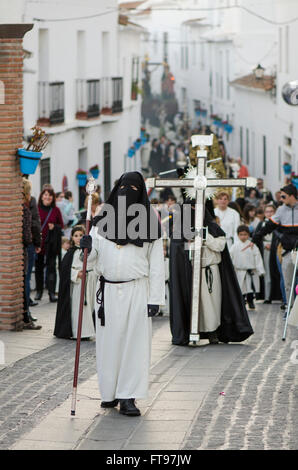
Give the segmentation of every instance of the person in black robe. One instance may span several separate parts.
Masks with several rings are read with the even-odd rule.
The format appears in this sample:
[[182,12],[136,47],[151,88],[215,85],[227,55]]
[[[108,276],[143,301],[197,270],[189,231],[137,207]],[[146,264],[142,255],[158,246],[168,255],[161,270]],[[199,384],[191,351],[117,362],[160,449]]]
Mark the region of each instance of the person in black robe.
[[59,293],[56,314],[55,326],[54,331],[54,335],[59,338],[70,339],[72,336],[71,309],[71,270],[73,259],[74,254],[78,247],[74,246],[69,248],[66,254],[65,254],[61,263],[60,272]]
[[[180,239],[171,239],[170,252],[170,323],[172,337],[172,343],[176,345],[188,345],[190,332],[192,281],[192,267],[188,250],[185,250],[185,240],[182,236]],[[243,298],[232,262],[227,246],[221,253],[222,259],[219,266],[222,288],[221,323],[217,330],[209,333],[215,334],[220,342],[242,342],[254,333],[250,323]],[[215,217],[214,215],[212,201],[207,202],[205,211],[204,226],[208,228],[208,232],[214,237],[225,236],[224,232],[214,221]],[[208,337],[208,334],[199,335],[203,338]],[[212,211],[213,218],[208,209],[208,208]]]

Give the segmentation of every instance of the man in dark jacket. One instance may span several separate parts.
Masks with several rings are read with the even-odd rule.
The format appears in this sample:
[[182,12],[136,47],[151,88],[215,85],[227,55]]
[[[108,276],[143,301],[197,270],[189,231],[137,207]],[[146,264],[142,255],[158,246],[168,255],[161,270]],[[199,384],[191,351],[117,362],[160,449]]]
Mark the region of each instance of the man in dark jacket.
[[260,231],[254,235],[252,242],[257,243],[261,240],[263,236],[277,230],[280,234],[280,242],[283,250],[282,257],[282,271],[284,279],[287,301],[289,298],[292,280],[294,272],[294,266],[291,257],[291,252],[298,244],[298,212],[297,189],[293,184],[290,184],[281,188],[281,200],[283,201],[283,205],[279,207],[276,212]]

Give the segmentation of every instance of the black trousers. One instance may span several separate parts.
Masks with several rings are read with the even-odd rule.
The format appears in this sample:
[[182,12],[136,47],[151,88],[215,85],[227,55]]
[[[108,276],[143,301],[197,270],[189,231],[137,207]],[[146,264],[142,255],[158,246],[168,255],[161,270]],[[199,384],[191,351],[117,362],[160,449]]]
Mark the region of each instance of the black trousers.
[[37,256],[35,263],[35,268],[36,290],[39,292],[43,292],[45,280],[44,277],[45,267],[46,269],[46,283],[49,293],[55,294],[56,282],[57,275],[56,274],[56,256],[51,256],[47,257],[43,254],[39,253]]

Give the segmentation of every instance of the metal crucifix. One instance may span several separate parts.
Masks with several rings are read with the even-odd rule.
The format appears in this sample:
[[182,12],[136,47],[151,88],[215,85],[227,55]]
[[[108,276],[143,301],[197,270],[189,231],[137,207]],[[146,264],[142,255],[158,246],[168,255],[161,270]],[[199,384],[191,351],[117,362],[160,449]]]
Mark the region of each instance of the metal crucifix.
[[148,178],[146,182],[147,188],[158,188],[175,187],[183,189],[189,188],[193,188],[196,193],[195,224],[195,236],[193,244],[194,255],[193,262],[192,292],[191,315],[190,336],[189,341],[195,344],[199,342],[200,338],[199,330],[200,320],[200,301],[201,279],[201,272],[202,264],[201,256],[203,241],[203,225],[205,209],[205,190],[208,188],[233,187],[254,187],[256,182],[255,178],[206,178],[207,152],[206,147],[212,146],[213,140],[213,134],[209,135],[193,135],[191,139],[193,147],[197,146],[201,149],[197,151],[197,159],[196,178],[171,179]]

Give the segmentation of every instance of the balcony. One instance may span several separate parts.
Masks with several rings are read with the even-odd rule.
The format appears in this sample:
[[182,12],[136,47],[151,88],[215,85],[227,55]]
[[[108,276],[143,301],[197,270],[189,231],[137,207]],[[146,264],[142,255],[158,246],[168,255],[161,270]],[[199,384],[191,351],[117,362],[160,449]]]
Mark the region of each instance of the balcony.
[[100,80],[98,79],[87,80],[83,79],[76,79],[76,102],[77,104],[76,119],[86,119],[100,116]]
[[123,111],[123,77],[113,77],[111,78],[104,78],[101,80],[102,84],[101,91],[101,98],[102,96],[101,103],[102,103],[101,114],[111,114],[118,113]]
[[59,124],[64,122],[64,82],[53,82],[40,81],[38,84],[38,125],[45,126],[54,125]]

